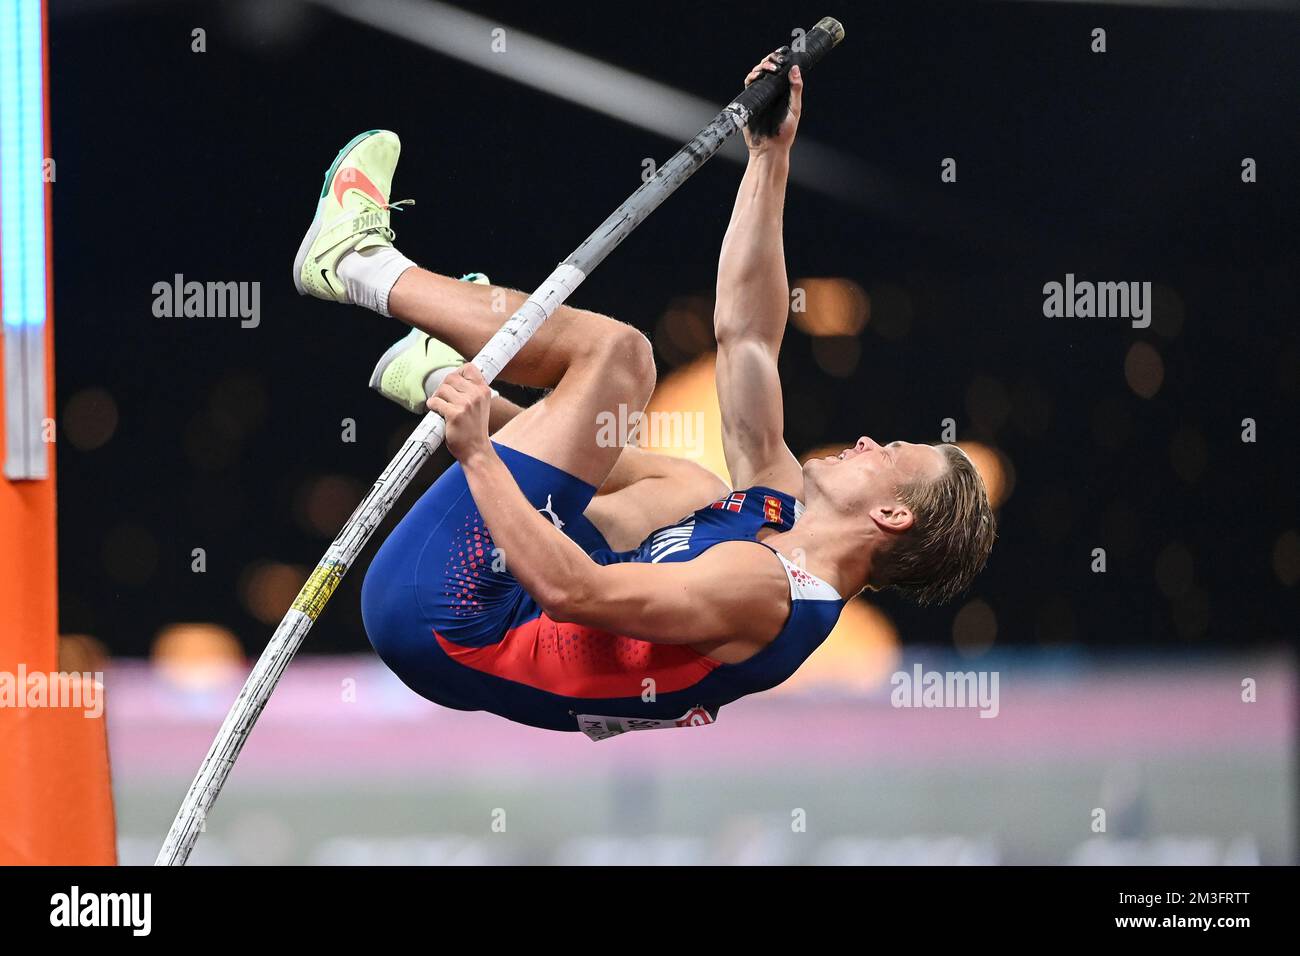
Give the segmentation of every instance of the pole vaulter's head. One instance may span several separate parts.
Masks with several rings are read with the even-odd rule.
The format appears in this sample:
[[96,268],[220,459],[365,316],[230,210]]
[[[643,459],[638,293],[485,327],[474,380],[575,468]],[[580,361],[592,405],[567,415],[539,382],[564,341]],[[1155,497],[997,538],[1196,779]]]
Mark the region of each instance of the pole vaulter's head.
[[896,441],[884,446],[865,436],[837,455],[809,460],[804,466],[805,488],[808,510],[833,513],[836,521],[850,524],[852,537],[867,540],[870,573],[865,585],[874,589],[894,588],[918,604],[944,603],[965,591],[985,564],[997,531],[985,484],[969,457],[954,444],[928,445]]

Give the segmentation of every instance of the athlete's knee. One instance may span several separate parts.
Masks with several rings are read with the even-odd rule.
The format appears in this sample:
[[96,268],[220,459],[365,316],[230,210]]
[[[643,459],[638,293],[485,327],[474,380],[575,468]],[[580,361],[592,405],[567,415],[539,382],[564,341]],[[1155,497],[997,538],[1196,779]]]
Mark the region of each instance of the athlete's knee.
[[633,326],[607,318],[598,335],[591,343],[592,358],[599,366],[605,380],[622,395],[626,395],[627,404],[640,408],[648,400],[656,385],[656,375],[653,348],[647,337]]

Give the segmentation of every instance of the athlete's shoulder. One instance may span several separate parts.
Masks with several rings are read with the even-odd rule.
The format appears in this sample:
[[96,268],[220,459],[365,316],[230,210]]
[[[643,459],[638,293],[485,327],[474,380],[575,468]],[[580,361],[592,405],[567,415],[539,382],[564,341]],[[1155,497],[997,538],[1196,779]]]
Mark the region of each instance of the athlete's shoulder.
[[704,614],[717,616],[726,623],[718,626],[716,635],[745,644],[740,659],[745,659],[777,639],[791,613],[794,596],[787,584],[786,572],[772,550],[753,540],[734,539],[718,543],[693,559],[677,566],[690,582],[684,585],[705,601]]
[[775,593],[785,600],[777,603],[788,603],[788,590],[778,586],[788,580],[783,564],[773,550],[755,540],[738,538],[719,542],[685,563],[686,567],[714,582],[738,593]]

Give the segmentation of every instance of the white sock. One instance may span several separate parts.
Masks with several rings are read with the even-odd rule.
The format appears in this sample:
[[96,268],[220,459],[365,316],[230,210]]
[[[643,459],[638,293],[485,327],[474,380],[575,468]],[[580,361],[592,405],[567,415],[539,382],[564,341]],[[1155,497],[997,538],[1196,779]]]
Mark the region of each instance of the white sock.
[[436,370],[428,374],[424,380],[423,385],[426,397],[431,397],[437,390],[448,375],[456,369],[448,367]]
[[[428,374],[425,379],[423,385],[426,398],[432,397],[448,375],[457,369],[449,367],[448,368],[438,369]],[[490,388],[490,395],[494,398],[500,397],[500,393],[495,389]]]
[[369,249],[347,253],[339,261],[336,272],[343,280],[350,302],[389,317],[388,298],[392,288],[403,273],[416,265],[392,246],[377,246]]

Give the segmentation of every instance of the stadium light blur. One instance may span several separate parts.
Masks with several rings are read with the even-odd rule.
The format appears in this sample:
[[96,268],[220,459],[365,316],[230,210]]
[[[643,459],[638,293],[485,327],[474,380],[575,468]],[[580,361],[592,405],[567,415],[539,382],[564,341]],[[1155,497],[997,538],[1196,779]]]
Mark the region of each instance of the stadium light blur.
[[6,435],[5,475],[12,479],[40,479],[48,476],[47,447],[41,434],[45,412],[46,384],[45,326],[47,317],[45,179],[43,172],[46,91],[44,69],[42,4],[33,0],[0,0],[0,314],[3,328]]
[[844,278],[802,278],[792,281],[791,286],[795,293],[790,315],[791,322],[802,331],[813,337],[826,336],[841,337],[858,335],[868,323],[870,314],[870,300],[862,288],[854,281]]
[[223,686],[233,680],[238,680],[245,668],[242,649],[236,636],[224,626],[203,622],[182,622],[165,626],[156,636],[152,652],[152,663],[167,684],[182,690],[202,691]]
[[730,475],[726,465],[721,436],[721,414],[715,386],[716,354],[711,350],[689,364],[670,373],[659,382],[646,408],[647,416],[702,416],[702,427],[698,429],[696,447],[685,448],[669,443],[662,444],[651,442],[647,447],[656,452],[693,459],[730,483]]

